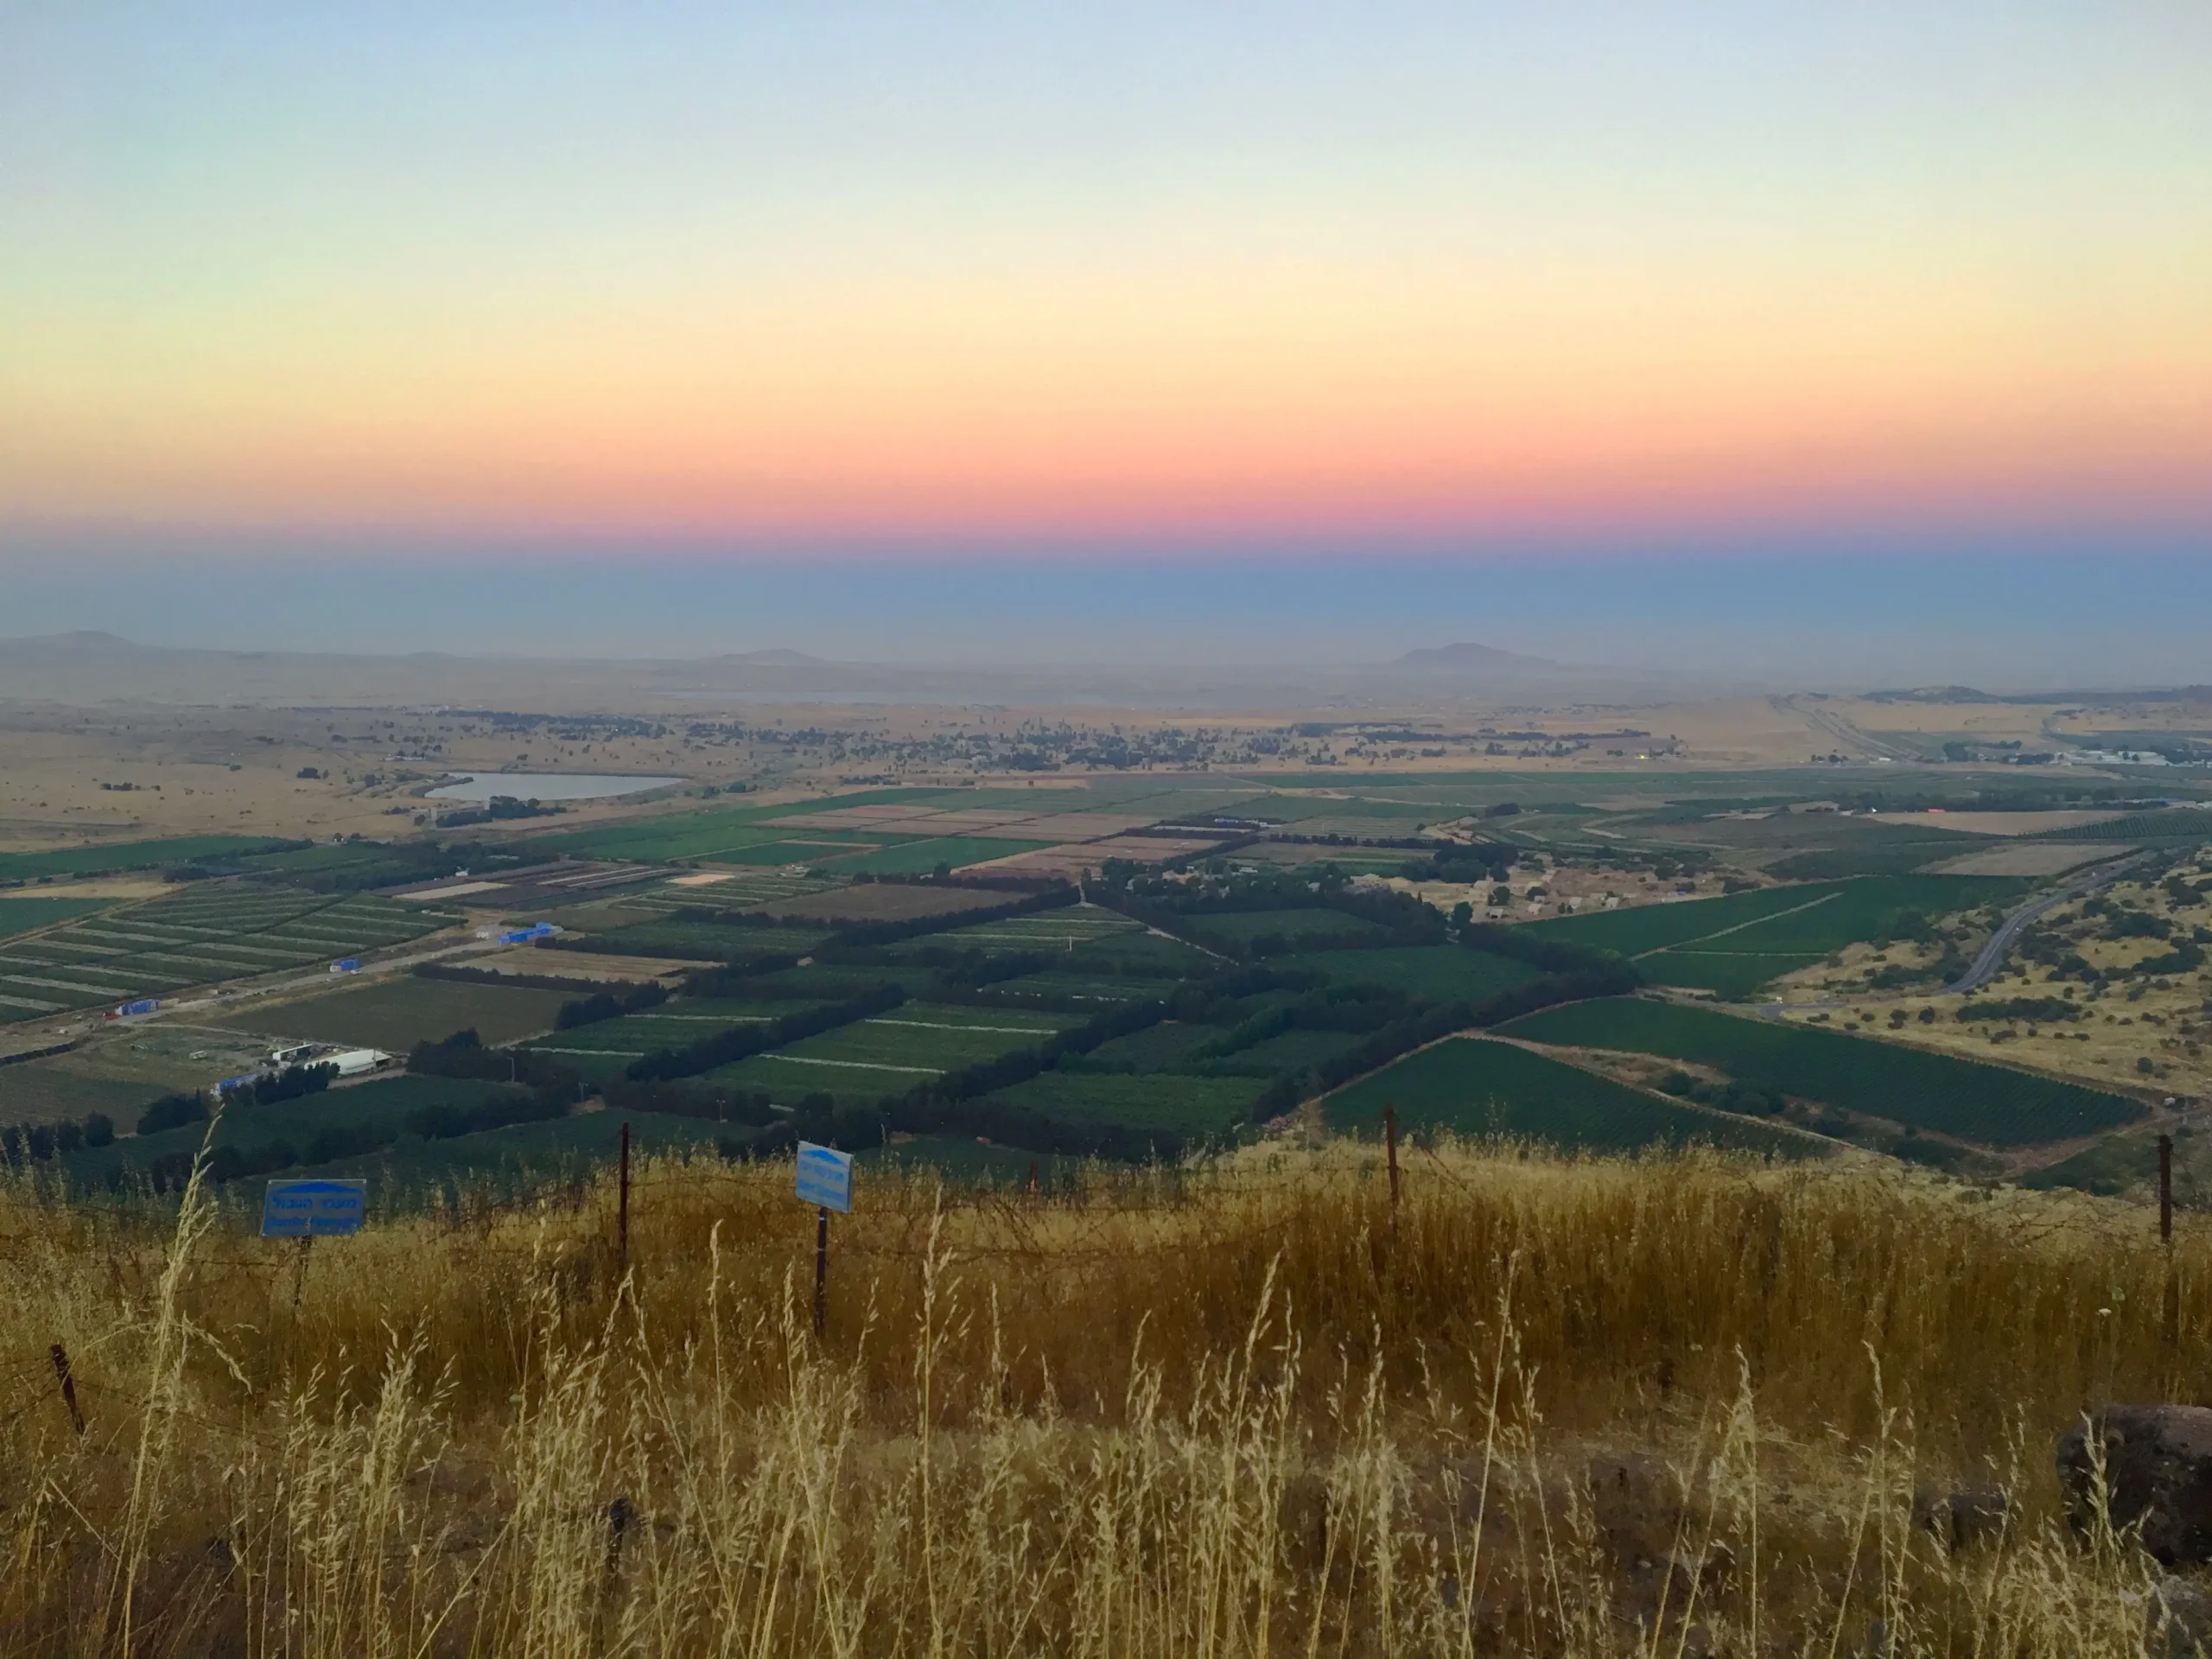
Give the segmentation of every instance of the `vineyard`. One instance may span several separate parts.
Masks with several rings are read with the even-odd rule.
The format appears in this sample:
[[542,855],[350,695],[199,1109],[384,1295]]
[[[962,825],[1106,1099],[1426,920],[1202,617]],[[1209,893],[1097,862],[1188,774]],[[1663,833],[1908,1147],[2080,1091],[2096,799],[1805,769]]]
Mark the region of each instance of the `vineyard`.
[[1711,1067],[1738,1083],[1997,1148],[2060,1141],[2120,1127],[2144,1116],[2145,1108],[2126,1097],[2029,1073],[1877,1040],[1638,998],[1614,998],[1549,1008],[1510,1023],[1507,1033],[1537,1043],[1645,1053]]
[[1324,1107],[1330,1127],[1370,1136],[1380,1132],[1385,1105],[1395,1105],[1403,1129],[1444,1129],[1462,1136],[1522,1138],[1567,1150],[1621,1152],[1700,1142],[1787,1156],[1809,1155],[1821,1148],[1813,1139],[1680,1105],[1507,1042],[1466,1037],[1442,1042],[1332,1096]]

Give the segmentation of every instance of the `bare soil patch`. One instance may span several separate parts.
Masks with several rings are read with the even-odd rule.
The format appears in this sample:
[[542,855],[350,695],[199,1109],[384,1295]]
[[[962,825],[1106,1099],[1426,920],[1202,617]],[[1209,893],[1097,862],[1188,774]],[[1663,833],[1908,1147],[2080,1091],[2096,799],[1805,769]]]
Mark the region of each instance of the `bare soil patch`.
[[641,982],[651,981],[674,985],[684,971],[721,966],[720,963],[566,950],[545,950],[524,945],[508,950],[462,959],[467,967],[499,973],[582,980],[619,980]]
[[1885,813],[1880,816],[1883,823],[2011,837],[2084,828],[2126,816],[2122,812],[2087,810],[2057,810],[2043,811],[1933,811]]
[[2110,843],[2091,844],[2037,842],[1988,849],[1927,867],[1929,874],[1942,874],[2024,876],[2029,877],[2060,874],[2113,855],[2119,849]]

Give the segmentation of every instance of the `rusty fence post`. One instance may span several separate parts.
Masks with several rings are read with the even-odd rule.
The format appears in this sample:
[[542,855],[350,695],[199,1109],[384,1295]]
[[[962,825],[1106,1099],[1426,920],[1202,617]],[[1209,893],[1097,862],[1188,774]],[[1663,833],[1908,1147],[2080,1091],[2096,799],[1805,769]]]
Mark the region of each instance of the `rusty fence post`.
[[621,1266],[627,1269],[631,1175],[631,1126],[626,1121],[621,1125],[620,1136],[618,1217],[618,1246]]
[[1390,1198],[1394,1225],[1401,1196],[1401,1178],[1398,1153],[1397,1118],[1394,1103],[1385,1103],[1384,1122]]
[[2158,1167],[2159,1230],[2165,1257],[2165,1273],[2163,1300],[2163,1338],[2168,1346],[2178,1344],[2179,1301],[2172,1242],[2172,1185],[2174,1142],[2171,1135],[2162,1134],[2158,1140]]
[[2158,1172],[2159,1226],[2161,1241],[2170,1245],[2172,1238],[2172,1182],[2174,1143],[2171,1135],[2161,1134],[2158,1139]]
[[77,1396],[69,1360],[63,1344],[58,1342],[51,1344],[50,1356],[58,1380],[61,1396],[69,1413],[76,1433],[80,1437],[85,1432],[86,1425]]
[[826,1278],[830,1218],[830,1211],[826,1205],[818,1208],[813,1311],[813,1332],[818,1340],[823,1335],[826,1320]]

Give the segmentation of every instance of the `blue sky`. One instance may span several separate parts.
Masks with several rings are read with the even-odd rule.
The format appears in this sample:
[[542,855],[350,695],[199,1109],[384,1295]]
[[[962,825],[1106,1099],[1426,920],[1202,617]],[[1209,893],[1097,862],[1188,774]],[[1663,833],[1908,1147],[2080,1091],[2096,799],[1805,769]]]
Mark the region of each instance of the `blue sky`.
[[2212,507],[2212,7],[2168,0],[1749,4],[1747,0],[1132,0],[1110,7],[836,0],[798,5],[489,0],[24,0],[0,18],[0,636],[87,626],[171,643],[689,651],[786,644],[833,656],[1369,658],[1453,636],[1624,664],[1687,658],[1855,677],[2202,677]]

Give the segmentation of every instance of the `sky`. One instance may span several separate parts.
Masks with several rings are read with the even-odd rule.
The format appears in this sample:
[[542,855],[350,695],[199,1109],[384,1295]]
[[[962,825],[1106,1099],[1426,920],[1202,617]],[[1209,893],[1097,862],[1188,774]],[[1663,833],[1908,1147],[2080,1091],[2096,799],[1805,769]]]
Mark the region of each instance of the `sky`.
[[[330,646],[620,642],[640,651],[793,645],[838,655],[1206,652],[1352,659],[1471,632],[1572,655],[1754,646],[1786,661],[1885,647],[1897,666],[2047,649],[2052,673],[2133,655],[2186,669],[2212,604],[2212,11],[2191,0],[1826,4],[1036,3],[230,3],[26,0],[0,10],[0,637],[78,626],[227,645],[276,629]],[[440,594],[531,596],[457,621]]]

